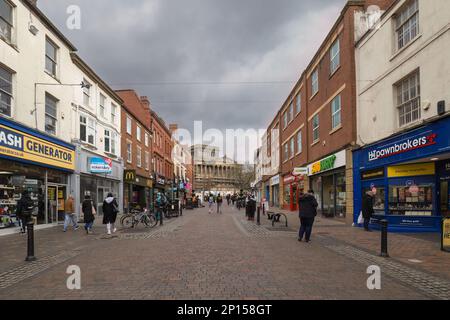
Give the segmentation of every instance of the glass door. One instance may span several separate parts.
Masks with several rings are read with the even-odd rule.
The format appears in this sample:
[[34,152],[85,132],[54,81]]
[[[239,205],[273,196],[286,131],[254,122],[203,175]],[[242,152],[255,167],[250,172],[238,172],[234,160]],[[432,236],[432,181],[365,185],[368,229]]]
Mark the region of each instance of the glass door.
[[58,221],[58,202],[57,200],[58,188],[57,186],[49,185],[47,188],[47,223],[50,224],[56,224]]
[[442,217],[446,217],[450,216],[450,206],[449,187],[449,181],[443,181],[441,182],[440,199],[440,207]]

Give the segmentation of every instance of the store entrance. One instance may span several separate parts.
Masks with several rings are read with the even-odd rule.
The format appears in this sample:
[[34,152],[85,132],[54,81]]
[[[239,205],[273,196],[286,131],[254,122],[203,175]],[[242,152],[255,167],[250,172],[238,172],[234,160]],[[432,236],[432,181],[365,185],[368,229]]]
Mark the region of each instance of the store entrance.
[[65,201],[67,197],[66,190],[67,190],[66,186],[58,185],[53,185],[49,184],[47,187],[48,198],[47,209],[47,224],[53,224],[64,223],[65,215]]
[[102,187],[98,187],[97,192],[97,211],[101,216],[103,213],[103,203],[109,193],[111,193],[111,189],[109,188]]
[[449,188],[450,180],[446,180],[448,181],[441,181],[440,192],[440,207],[441,215],[444,217],[450,217],[450,201]]

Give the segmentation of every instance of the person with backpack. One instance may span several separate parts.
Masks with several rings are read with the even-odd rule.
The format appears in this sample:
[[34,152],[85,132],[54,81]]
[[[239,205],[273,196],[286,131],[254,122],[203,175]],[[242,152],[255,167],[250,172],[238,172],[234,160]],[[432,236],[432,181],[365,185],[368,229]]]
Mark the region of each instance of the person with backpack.
[[84,217],[84,221],[85,225],[84,228],[85,229],[87,234],[92,234],[92,229],[95,219],[96,210],[95,209],[92,201],[89,195],[86,195],[84,200],[82,204],[82,210]]
[[160,192],[158,192],[156,198],[155,205],[157,210],[156,211],[156,217],[157,221],[160,221],[161,219],[161,215],[163,215],[167,202],[167,200],[164,194]]
[[65,203],[65,215],[64,226],[63,231],[66,232],[68,227],[71,222],[75,231],[79,229],[77,216],[75,212],[75,204],[74,199],[72,195],[69,195],[69,196]]
[[24,234],[26,233],[26,228],[27,224],[31,221],[31,217],[35,207],[34,201],[32,200],[30,195],[28,191],[24,190],[22,193],[21,198],[17,203],[16,212],[16,216],[19,218],[21,226],[21,233]]
[[103,217],[103,222],[107,227],[107,234],[111,236],[111,233],[115,233],[117,230],[115,227],[116,218],[119,211],[117,202],[112,193],[109,193],[105,199],[103,203],[103,208],[102,208],[104,216]]
[[223,201],[223,199],[220,193],[219,193],[217,197],[217,213],[221,213],[220,214],[222,213],[222,209],[221,209]]

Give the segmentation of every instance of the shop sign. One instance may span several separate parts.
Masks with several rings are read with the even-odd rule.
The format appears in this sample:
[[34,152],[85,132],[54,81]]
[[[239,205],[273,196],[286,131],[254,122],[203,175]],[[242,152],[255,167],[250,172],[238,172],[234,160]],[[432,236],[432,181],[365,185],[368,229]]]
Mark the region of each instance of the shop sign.
[[345,150],[344,150],[340,152],[321,160],[314,163],[308,166],[308,171],[310,176],[335,169],[346,165],[346,154]]
[[308,175],[308,168],[306,167],[298,167],[300,168],[295,168],[293,171],[292,175],[296,176],[303,175]]
[[280,176],[278,175],[273,177],[272,177],[270,181],[271,186],[278,185],[280,182]]
[[435,163],[426,163],[424,164],[415,164],[395,166],[388,167],[388,178],[405,177],[409,177],[429,175],[435,175]]
[[[67,147],[60,144],[54,143],[55,139],[38,134],[34,135],[31,130],[16,124],[11,123],[5,119],[0,119],[0,155],[28,161],[61,169],[74,171],[75,167],[75,147]],[[42,136],[42,138],[37,136]]]
[[146,186],[149,188],[153,188],[153,181],[149,179],[146,179]]
[[394,156],[400,154],[434,145],[437,143],[435,139],[439,136],[434,133],[429,134],[421,135],[417,137],[407,138],[403,140],[387,145],[378,148],[373,150],[368,153],[369,161],[370,162],[380,159]]
[[90,159],[89,171],[92,173],[97,174],[111,174],[112,172],[112,160],[108,158],[92,157],[88,159]]
[[450,218],[444,218],[442,224],[442,249],[446,251],[450,251]]
[[364,180],[370,180],[375,179],[384,178],[385,174],[384,168],[380,168],[380,169],[371,170],[362,172],[361,175],[361,179]]
[[124,182],[130,183],[134,183],[136,180],[136,171],[134,170],[125,170],[124,173]]
[[303,181],[303,177],[290,175],[286,177],[285,177],[283,181],[284,181],[285,184],[288,184],[301,181],[302,179]]
[[157,177],[157,183],[161,185],[164,185],[165,183],[165,179],[161,177]]

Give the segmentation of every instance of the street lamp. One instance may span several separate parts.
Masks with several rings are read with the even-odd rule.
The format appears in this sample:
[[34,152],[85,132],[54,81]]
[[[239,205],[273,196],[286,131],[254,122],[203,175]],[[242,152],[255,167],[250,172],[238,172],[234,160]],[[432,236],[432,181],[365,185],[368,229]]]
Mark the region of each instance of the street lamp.
[[34,86],[34,108],[31,112],[31,116],[32,115],[34,114],[35,118],[35,125],[36,129],[38,129],[37,110],[37,87],[40,86],[80,86],[83,90],[83,88],[87,88],[87,89],[91,88],[91,84],[90,84],[83,81],[79,84],[74,84],[46,83],[35,83]]

